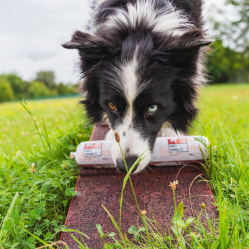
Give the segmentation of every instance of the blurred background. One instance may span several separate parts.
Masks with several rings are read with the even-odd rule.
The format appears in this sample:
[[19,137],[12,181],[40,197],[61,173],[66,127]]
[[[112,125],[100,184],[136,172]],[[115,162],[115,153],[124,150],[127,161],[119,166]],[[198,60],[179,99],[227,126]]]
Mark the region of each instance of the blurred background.
[[[84,0],[55,0],[51,1],[47,0],[40,1],[26,0],[0,0],[0,102],[10,101],[23,98],[27,99],[62,96],[72,95],[76,93],[77,85],[80,77],[77,68],[77,64],[78,60],[77,51],[63,49],[60,44],[66,41],[70,40],[72,33],[76,30],[84,30],[91,15],[90,1]],[[206,0],[204,8],[204,17],[206,21],[208,37],[215,39],[207,59],[207,66],[209,73],[209,80],[210,84],[222,84],[227,83],[236,84],[249,82],[249,4],[248,0]]]

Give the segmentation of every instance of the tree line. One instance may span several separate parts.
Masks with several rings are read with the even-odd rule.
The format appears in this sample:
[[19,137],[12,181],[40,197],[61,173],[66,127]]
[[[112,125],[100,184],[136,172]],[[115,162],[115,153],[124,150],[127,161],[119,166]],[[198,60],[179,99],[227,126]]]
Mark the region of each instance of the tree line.
[[56,85],[56,80],[54,72],[50,71],[41,71],[36,74],[35,79],[30,82],[24,80],[18,75],[13,73],[5,74],[0,75],[0,102],[2,102],[20,99],[32,99],[46,97],[50,97],[62,95],[69,95],[77,92],[77,86],[72,84],[65,84],[61,82]]
[[222,40],[217,39],[212,45],[207,58],[207,69],[209,77],[209,81],[211,84],[230,83],[249,83],[249,56],[246,56],[246,54],[235,50],[225,46],[224,45]]
[[[214,35],[216,41],[212,44],[211,49],[208,53],[207,62],[207,69],[210,83],[249,83],[249,0],[226,0],[226,4],[220,9],[215,9],[215,7],[209,12],[213,14],[210,18]],[[55,83],[55,74],[51,71],[42,71],[37,73],[35,79],[31,82],[24,81],[17,74],[6,74],[0,75],[0,102],[17,99],[26,98],[36,98],[69,94],[76,92],[76,86],[71,84]],[[226,10],[229,6],[230,12]],[[223,16],[222,21],[219,17]],[[232,13],[233,18],[230,17]]]
[[210,11],[210,23],[216,40],[213,44],[208,59],[208,68],[211,78],[211,82],[218,83],[249,83],[249,0],[226,0],[224,5],[220,8],[215,8],[214,5]]

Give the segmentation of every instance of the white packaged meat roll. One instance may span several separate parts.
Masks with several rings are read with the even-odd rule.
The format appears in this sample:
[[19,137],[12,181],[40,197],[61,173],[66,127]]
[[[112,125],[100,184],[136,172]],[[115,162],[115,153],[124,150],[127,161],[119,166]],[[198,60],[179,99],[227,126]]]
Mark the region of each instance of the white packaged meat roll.
[[[158,137],[156,140],[153,151],[151,160],[149,165],[160,166],[185,165],[184,164],[203,161],[209,157],[208,153],[208,149],[209,142],[207,138],[202,136],[185,136],[181,137]],[[78,165],[82,167],[105,168],[114,168],[115,166],[111,154],[112,143],[117,142],[110,140],[102,140],[100,141],[93,141],[83,142],[78,145],[76,152],[71,152],[71,158],[75,158]]]

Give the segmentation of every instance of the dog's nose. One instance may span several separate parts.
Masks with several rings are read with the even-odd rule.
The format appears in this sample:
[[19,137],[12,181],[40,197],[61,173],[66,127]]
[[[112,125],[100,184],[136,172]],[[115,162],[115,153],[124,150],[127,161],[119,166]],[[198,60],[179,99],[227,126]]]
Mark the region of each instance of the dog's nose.
[[[126,174],[127,170],[125,164],[123,160],[123,158],[120,158],[116,160],[116,165],[118,169],[122,172],[125,172]],[[130,169],[138,158],[137,156],[133,155],[131,156],[130,156],[126,158],[125,159],[127,166],[128,170]],[[138,165],[136,165],[134,169],[133,168],[132,173],[137,169]]]

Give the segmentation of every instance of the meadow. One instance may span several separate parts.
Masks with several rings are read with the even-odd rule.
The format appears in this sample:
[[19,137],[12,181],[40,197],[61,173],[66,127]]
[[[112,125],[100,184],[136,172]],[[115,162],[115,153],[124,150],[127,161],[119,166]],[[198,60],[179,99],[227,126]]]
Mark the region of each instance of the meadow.
[[[34,248],[45,243],[51,243],[58,240],[61,231],[66,229],[64,223],[70,201],[75,194],[74,187],[79,173],[79,169],[73,160],[69,160],[69,152],[74,150],[79,142],[89,139],[91,132],[92,126],[88,124],[84,111],[77,103],[77,98],[59,99],[6,103],[0,105],[0,237],[0,248]],[[211,142],[210,161],[207,165],[209,182],[215,195],[220,214],[218,225],[212,226],[210,234],[198,228],[199,234],[193,235],[191,229],[192,242],[188,242],[190,248],[249,248],[249,164],[248,160],[249,156],[249,84],[245,85],[222,85],[210,86],[203,89],[199,101],[201,111],[190,132],[191,134],[207,136]],[[125,239],[111,244],[106,243],[105,248],[118,248],[159,248],[158,243],[164,244],[165,237],[152,235],[143,238],[142,243],[137,245]],[[168,248],[184,248],[182,242],[183,237],[177,239],[170,237],[166,237],[171,243],[165,242]],[[101,227],[99,231],[101,237]],[[80,248],[85,248],[82,244]]]

